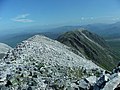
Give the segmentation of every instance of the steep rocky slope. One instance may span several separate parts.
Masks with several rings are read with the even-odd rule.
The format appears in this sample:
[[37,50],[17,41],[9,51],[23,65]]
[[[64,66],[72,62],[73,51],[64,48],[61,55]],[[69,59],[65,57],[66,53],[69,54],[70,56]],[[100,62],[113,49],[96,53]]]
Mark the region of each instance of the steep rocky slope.
[[118,66],[114,68],[110,74],[110,72],[106,72],[106,71],[99,77],[93,87],[93,90],[120,90],[120,63],[117,65]]
[[57,40],[62,43],[68,46],[74,48],[72,49],[76,49],[73,52],[75,51],[76,54],[78,54],[78,52],[82,53],[85,57],[92,60],[93,62],[102,67],[105,69],[110,70],[112,70],[118,62],[119,58],[116,56],[111,52],[109,47],[104,40],[104,39],[97,35],[86,30],[82,29],[81,30],[77,29],[79,30],[75,30],[73,31],[67,32],[63,34],[59,37],[58,38]]
[[42,36],[36,35],[21,43],[18,46],[12,50],[10,50],[7,54],[0,62],[0,89],[3,90],[64,90],[73,90],[76,88],[81,88],[82,84],[82,78],[85,78],[91,76],[99,76],[99,75],[103,69],[96,65],[91,61],[77,55],[70,51],[72,49],[71,48],[64,45],[57,41],[49,39],[49,38]]
[[8,50],[13,49],[11,47],[3,43],[0,43],[0,59],[4,57],[3,56],[7,53]]

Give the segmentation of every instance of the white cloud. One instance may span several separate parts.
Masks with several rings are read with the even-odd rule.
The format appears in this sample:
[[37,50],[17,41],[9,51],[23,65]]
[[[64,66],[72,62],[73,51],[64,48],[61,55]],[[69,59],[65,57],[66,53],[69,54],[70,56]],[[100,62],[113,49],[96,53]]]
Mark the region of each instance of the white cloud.
[[93,17],[81,17],[80,20],[84,21],[96,19]]
[[33,20],[26,18],[31,14],[24,14],[20,15],[12,19],[13,21],[18,22],[26,23],[33,22]]
[[29,22],[33,22],[33,20],[27,19],[17,19],[13,21],[19,22],[23,22],[24,23]]

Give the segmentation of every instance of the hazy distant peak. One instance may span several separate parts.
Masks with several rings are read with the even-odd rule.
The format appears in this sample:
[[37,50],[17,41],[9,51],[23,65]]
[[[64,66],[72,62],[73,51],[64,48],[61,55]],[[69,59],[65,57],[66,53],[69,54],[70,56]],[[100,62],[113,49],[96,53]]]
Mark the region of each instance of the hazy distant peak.
[[77,32],[88,31],[84,28],[79,28],[77,29],[71,31],[73,32]]

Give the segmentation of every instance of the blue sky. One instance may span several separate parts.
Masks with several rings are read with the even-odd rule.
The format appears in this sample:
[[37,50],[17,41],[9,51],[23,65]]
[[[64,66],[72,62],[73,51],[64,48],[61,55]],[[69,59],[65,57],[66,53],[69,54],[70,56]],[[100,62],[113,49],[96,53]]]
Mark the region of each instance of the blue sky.
[[18,28],[23,27],[27,27],[38,26],[36,27],[45,26],[49,26],[69,25],[79,25],[93,23],[110,23],[120,21],[120,0],[0,0],[0,31],[5,30]]

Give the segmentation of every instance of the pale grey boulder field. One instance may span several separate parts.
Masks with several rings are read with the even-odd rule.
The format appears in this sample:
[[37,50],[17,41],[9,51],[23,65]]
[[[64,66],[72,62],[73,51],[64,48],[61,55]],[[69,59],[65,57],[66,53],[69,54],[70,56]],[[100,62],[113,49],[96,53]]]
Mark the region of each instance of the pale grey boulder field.
[[[0,61],[0,90],[114,90],[118,85],[120,81],[119,68],[119,66],[114,69],[112,73],[106,71],[92,62],[93,61],[86,59],[81,53],[81,56],[76,54],[71,51],[71,48],[66,46],[55,40],[53,40],[41,35],[36,35],[22,42],[12,49],[7,51],[7,53]],[[113,82],[117,81],[116,82],[116,83]]]

